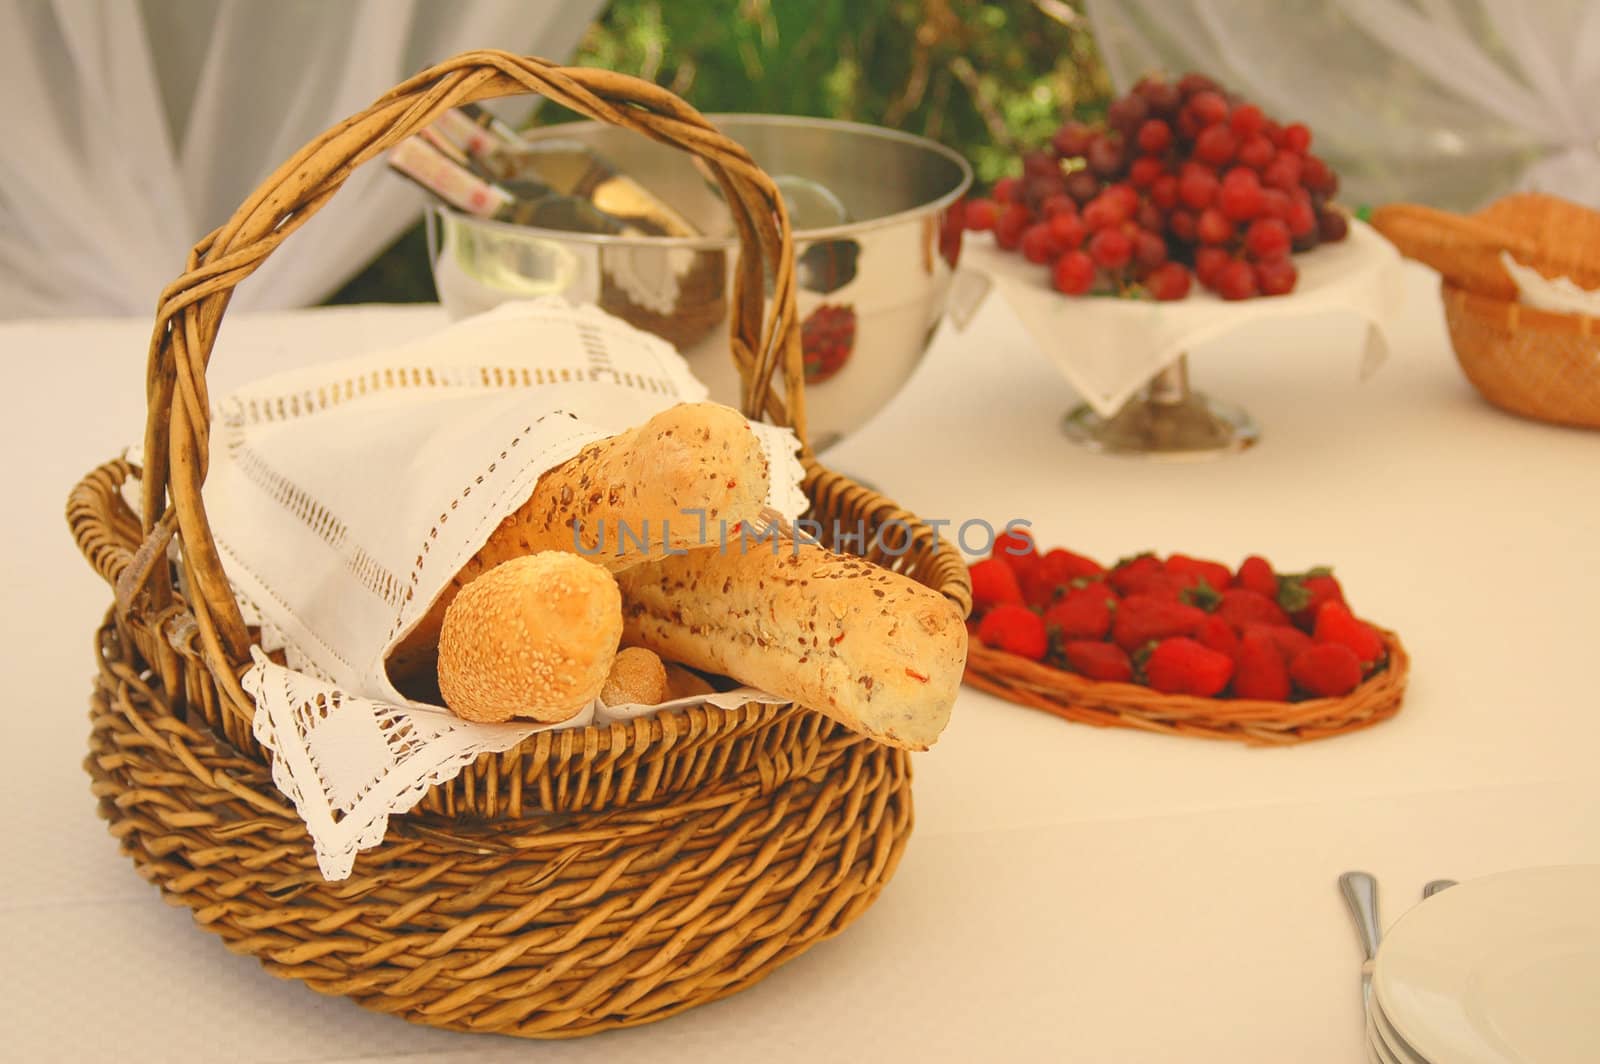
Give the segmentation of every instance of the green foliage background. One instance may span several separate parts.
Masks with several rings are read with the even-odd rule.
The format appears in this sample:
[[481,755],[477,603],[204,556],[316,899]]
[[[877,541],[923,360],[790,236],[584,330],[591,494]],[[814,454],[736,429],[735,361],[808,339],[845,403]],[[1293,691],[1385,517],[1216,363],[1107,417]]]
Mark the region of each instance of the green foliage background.
[[[999,3],[946,0],[614,0],[588,32],[573,62],[631,73],[667,87],[703,111],[786,113],[840,118],[903,129],[936,139],[962,152],[972,162],[982,184],[1017,169],[1018,146],[1043,141],[1066,116],[1097,118],[1110,98],[1110,86],[1078,9],[1061,0],[1011,0]],[[434,298],[420,226],[404,236],[331,299],[332,303],[428,301]],[[549,106],[537,112],[540,124],[571,119],[571,114]]]

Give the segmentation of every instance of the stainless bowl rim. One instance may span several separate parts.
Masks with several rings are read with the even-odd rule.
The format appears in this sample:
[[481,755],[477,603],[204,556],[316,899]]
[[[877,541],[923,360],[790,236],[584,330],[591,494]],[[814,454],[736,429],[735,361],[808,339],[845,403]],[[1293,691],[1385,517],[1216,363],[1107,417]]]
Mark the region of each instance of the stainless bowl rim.
[[[961,177],[953,189],[943,195],[903,211],[837,226],[793,231],[794,240],[801,242],[847,238],[881,228],[894,226],[943,209],[961,198],[971,186],[974,178],[970,165],[958,152],[928,138],[884,127],[833,119],[802,116],[735,113],[705,114],[714,126],[728,119],[750,124],[831,128],[912,145],[954,163]],[[726,250],[738,247],[738,237],[666,237],[593,234],[520,225],[470,215],[444,204],[434,203],[431,210],[472,226],[517,236],[555,239],[568,242],[617,247],[702,250]],[[557,136],[564,130],[610,126],[593,120],[548,126],[532,131],[534,138]]]

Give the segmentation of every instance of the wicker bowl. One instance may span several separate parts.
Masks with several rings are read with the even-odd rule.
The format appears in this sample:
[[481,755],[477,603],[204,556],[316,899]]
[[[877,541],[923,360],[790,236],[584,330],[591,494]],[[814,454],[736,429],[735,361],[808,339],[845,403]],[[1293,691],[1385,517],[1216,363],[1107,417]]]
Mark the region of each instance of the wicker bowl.
[[1378,629],[1388,648],[1388,664],[1347,696],[1291,702],[1241,699],[1222,699],[1166,694],[1132,683],[1101,682],[972,642],[964,680],[970,685],[999,697],[1070,720],[1095,725],[1133,728],[1167,734],[1234,740],[1254,745],[1284,745],[1337,735],[1367,727],[1393,716],[1401,705],[1410,667],[1408,655],[1395,633]]
[[[138,871],[234,951],[253,956],[274,973],[424,1025],[534,1037],[565,1037],[649,1022],[740,990],[861,915],[893,874],[912,826],[909,759],[799,706],[692,707],[622,724],[540,733],[506,753],[486,755],[408,814],[392,818],[385,842],[359,856],[349,880],[324,882],[303,823],[272,784],[268,756],[250,736],[253,705],[240,684],[255,634],[245,627],[224,576],[201,497],[210,437],[205,371],[232,289],[335,194],[350,173],[459,103],[530,92],[699,156],[721,184],[741,237],[729,338],[748,414],[791,426],[806,439],[792,238],[777,190],[745,152],[669,92],[635,78],[488,51],[463,54],[415,76],[310,143],[269,178],[225,225],[196,244],[184,273],[162,293],[149,355],[144,469],[115,460],[91,472],[70,495],[67,518],[80,549],[115,591],[113,608],[96,636],[97,666],[87,767],[101,814]],[[823,527],[867,530],[868,558],[914,577],[968,609],[971,593],[959,555],[909,512],[817,464],[807,448],[805,490]],[[123,497],[136,478],[142,519]]]
[[1563,425],[1600,428],[1600,320],[1584,315],[1561,314],[1530,307],[1519,302],[1470,291],[1447,280],[1441,285],[1447,324],[1456,358],[1473,386],[1488,402],[1520,416]]

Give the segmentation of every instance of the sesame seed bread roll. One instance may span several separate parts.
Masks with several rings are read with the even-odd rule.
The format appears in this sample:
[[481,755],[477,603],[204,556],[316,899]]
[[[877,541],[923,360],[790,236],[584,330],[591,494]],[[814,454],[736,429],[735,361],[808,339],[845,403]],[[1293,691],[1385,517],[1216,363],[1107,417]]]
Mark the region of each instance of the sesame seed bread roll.
[[601,702],[608,707],[632,704],[654,706],[666,700],[668,687],[667,672],[660,658],[651,651],[641,647],[626,647],[618,652],[600,693]]
[[624,639],[699,670],[724,674],[823,713],[854,730],[888,744],[914,750],[927,749],[943,730],[958,692],[966,656],[967,633],[959,608],[932,589],[861,559],[835,554],[815,545],[783,543],[781,551],[704,548],[649,562],[616,575],[623,594]]
[[[620,570],[672,549],[695,547],[718,538],[719,521],[730,527],[759,517],[769,495],[770,475],[764,450],[746,419],[732,408],[712,403],[674,405],[633,429],[589,445],[568,461],[542,475],[530,499],[500,523],[485,545],[452,578],[438,599],[391,653],[387,662],[391,678],[404,687],[410,678],[431,674],[444,613],[460,590],[484,573],[507,560],[546,550],[576,552],[581,541],[585,558],[608,569]],[[705,514],[703,528],[696,511]]]
[[611,574],[573,553],[549,551],[504,562],[462,589],[444,616],[438,651],[438,682],[445,704],[461,718],[481,722],[501,722],[514,718],[556,723],[575,716],[599,695],[616,656],[621,631],[620,594]]

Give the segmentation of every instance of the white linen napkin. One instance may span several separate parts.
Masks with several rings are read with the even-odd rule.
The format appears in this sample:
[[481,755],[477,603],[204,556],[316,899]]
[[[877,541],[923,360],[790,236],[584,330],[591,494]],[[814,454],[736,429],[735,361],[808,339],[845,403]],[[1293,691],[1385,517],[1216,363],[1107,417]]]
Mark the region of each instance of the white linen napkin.
[[[409,701],[391,684],[384,658],[500,522],[531,495],[539,476],[593,441],[620,432],[677,403],[703,401],[707,392],[668,344],[596,309],[546,299],[503,306],[386,352],[273,376],[244,387],[219,402],[214,418],[212,458],[203,494],[218,547],[247,619],[261,625],[266,649],[284,648],[287,669],[259,651],[242,683],[256,701],[254,735],[274,752],[273,779],[306,821],[325,878],[347,878],[357,852],[381,842],[389,816],[412,809],[430,786],[449,780],[481,753],[506,750],[542,727],[531,723],[479,724],[460,720],[441,707]],[[807,507],[793,432],[756,424],[772,470],[771,509],[789,520]],[[637,709],[594,706],[560,728],[638,716]],[[707,699],[724,706],[779,699],[742,689]]]
[[1395,274],[1401,258],[1392,246],[1370,226],[1352,219],[1348,239],[1293,257],[1300,276],[1295,290],[1286,295],[1229,302],[1195,285],[1186,299],[1169,302],[1086,296],[1068,297],[1051,288],[1048,267],[1028,262],[1017,253],[999,250],[988,235],[977,236],[963,252],[962,267],[984,271],[1026,327],[1040,351],[1050,358],[1089,406],[1105,418],[1114,414],[1146,383],[1182,355],[1245,324],[1268,317],[1303,316],[1344,309],[1365,319],[1369,325],[1361,369],[1363,379],[1376,371],[1388,354],[1387,323],[1395,319],[1401,290]]

